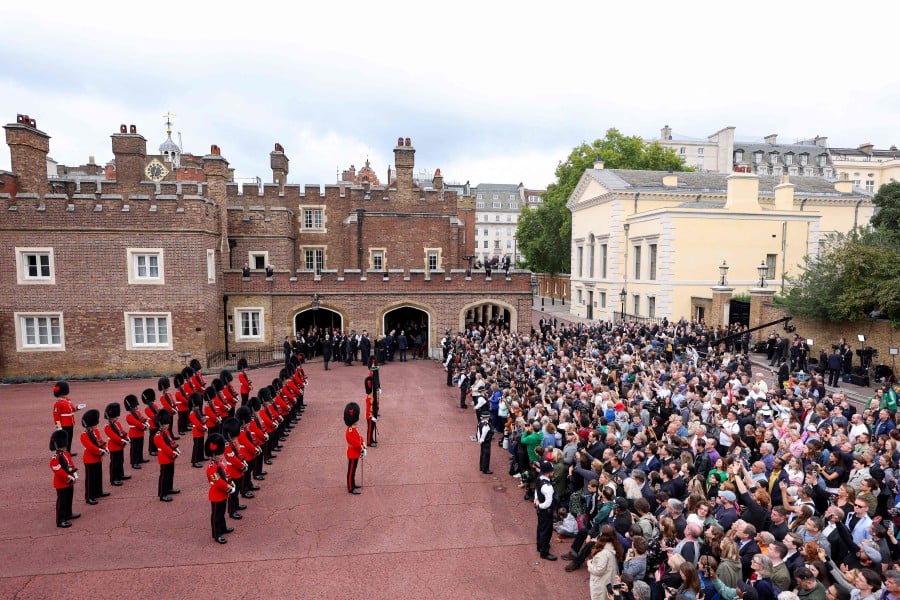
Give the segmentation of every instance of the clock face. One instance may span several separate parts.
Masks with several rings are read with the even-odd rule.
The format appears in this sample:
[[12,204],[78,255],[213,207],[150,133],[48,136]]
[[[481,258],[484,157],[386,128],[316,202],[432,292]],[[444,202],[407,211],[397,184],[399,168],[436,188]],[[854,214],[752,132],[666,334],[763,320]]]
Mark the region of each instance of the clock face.
[[169,172],[163,164],[156,159],[153,159],[147,166],[145,169],[145,173],[149,180],[157,182],[163,180]]

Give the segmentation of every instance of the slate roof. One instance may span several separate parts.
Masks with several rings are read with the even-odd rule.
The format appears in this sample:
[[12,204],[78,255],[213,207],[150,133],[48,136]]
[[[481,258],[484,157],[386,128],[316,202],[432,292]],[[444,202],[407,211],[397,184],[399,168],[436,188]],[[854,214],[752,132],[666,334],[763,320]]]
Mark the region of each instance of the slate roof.
[[[609,190],[624,190],[631,189],[638,191],[642,189],[708,192],[727,192],[727,175],[713,172],[676,172],[678,179],[678,188],[664,187],[662,178],[670,173],[663,171],[649,171],[606,169],[589,169],[585,172]],[[840,195],[834,188],[834,183],[821,177],[791,176],[789,182],[795,185],[794,194],[821,195]],[[780,177],[758,175],[760,194],[774,194],[774,189],[780,182]]]

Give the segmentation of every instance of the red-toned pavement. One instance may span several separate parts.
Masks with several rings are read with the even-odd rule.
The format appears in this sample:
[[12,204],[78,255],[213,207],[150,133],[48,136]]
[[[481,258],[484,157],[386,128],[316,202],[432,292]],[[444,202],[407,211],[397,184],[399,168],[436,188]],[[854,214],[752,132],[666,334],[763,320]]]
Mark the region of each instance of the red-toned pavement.
[[[324,373],[322,363],[307,364],[309,407],[253,499],[243,501],[248,507],[224,546],[211,540],[205,471],[189,466],[190,438],[180,440],[185,453],[176,466],[175,485],[183,491],[169,504],[156,498],[158,467],[153,461],[137,471],[125,466],[132,479],[119,488],[108,484],[108,461],[104,465],[104,490],[112,493],[95,506],[84,505],[82,479],[76,484],[74,511],[83,514],[68,530],[55,527],[48,443],[52,429],[50,384],[1,386],[0,396],[0,598],[210,598],[214,597],[363,599],[446,598],[583,598],[588,594],[587,570],[566,574],[563,561],[540,561],[535,548],[535,513],[508,473],[508,453],[494,445],[491,476],[478,471],[478,446],[468,438],[474,433],[474,413],[458,409],[457,390],[446,386],[443,369],[433,361],[392,362],[382,369],[383,396],[379,446],[371,449],[358,476],[364,486],[360,496],[347,494],[345,484],[346,463],[342,410],[348,400],[363,401],[363,367],[337,364]],[[156,383],[145,381],[71,382],[72,399],[99,409]],[[277,368],[249,372],[257,387],[275,377]],[[552,552],[563,554],[569,545],[553,541]],[[83,470],[78,440],[76,463]]]

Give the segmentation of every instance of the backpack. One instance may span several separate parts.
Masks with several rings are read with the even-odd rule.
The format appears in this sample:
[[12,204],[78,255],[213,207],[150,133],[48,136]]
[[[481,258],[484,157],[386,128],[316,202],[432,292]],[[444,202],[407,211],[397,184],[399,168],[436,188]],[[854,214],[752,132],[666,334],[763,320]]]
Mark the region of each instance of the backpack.
[[648,514],[645,514],[638,519],[638,524],[641,528],[643,535],[648,541],[659,540],[660,532],[658,524],[654,518]]

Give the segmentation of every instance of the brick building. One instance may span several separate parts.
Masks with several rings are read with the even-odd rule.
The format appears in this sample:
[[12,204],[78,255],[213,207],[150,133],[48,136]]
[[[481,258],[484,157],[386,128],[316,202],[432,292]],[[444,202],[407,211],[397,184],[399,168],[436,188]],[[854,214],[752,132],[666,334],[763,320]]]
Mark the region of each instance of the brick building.
[[[48,175],[49,138],[30,117],[22,116],[4,127],[11,156],[11,172],[0,172],[0,254],[9,267],[0,271],[0,377],[169,372],[183,366],[186,353],[205,362],[210,353],[226,351],[226,364],[232,364],[240,351],[280,346],[284,337],[311,325],[370,331],[371,337],[408,322],[420,323],[427,333],[428,347],[436,354],[444,330],[462,330],[468,322],[503,318],[514,330],[529,331],[531,304],[530,273],[515,271],[486,278],[484,272],[466,276],[467,257],[474,255],[474,202],[444,188],[439,169],[428,187],[413,181],[415,150],[407,137],[395,146],[395,175],[383,187],[367,182],[320,186],[286,185],[290,162],[281,144],[270,155],[273,184],[234,184],[228,162],[215,145],[205,157],[192,157],[198,166],[195,181],[185,181],[164,154],[148,155],[146,139],[131,125],[112,135],[115,180],[54,178]],[[172,166],[165,175],[154,167],[159,163]],[[242,276],[245,262],[251,276]]]

